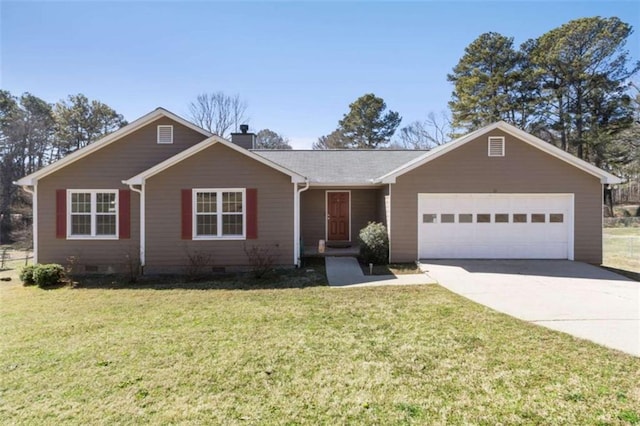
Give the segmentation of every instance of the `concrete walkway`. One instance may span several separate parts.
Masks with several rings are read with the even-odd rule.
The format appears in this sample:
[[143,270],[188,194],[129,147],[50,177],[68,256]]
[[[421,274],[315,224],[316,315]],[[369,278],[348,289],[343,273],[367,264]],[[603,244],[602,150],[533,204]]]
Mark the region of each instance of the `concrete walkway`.
[[640,357],[640,283],[598,267],[579,262],[567,261],[513,260],[468,260],[432,261],[421,262],[421,269],[437,280],[440,285],[471,300],[512,316],[634,355]]
[[388,285],[407,285],[432,284],[436,282],[425,274],[382,275],[364,275],[360,266],[356,258],[352,257],[325,257],[325,263],[327,278],[330,286],[335,287],[379,286]]

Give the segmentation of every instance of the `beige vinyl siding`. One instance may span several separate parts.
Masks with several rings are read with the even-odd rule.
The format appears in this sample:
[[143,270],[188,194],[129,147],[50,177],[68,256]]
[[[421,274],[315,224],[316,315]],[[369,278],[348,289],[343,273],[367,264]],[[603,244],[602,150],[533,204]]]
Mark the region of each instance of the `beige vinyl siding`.
[[301,192],[301,236],[306,246],[316,246],[319,240],[326,238],[326,191],[349,191],[351,195],[351,217],[350,238],[353,242],[357,241],[359,232],[370,221],[381,221],[383,216],[381,201],[381,189],[377,188],[358,189],[330,188],[316,188]]
[[[393,236],[391,258],[392,262],[405,262],[417,260],[417,201],[419,193],[575,193],[574,217],[574,256],[576,260],[599,264],[602,260],[602,231],[601,222],[602,188],[599,179],[524,142],[502,131],[495,130],[397,178],[396,183],[392,185],[391,227]],[[487,140],[488,136],[505,136],[505,157],[488,157],[487,152]]]
[[[146,272],[181,272],[188,263],[187,253],[201,252],[210,254],[216,267],[245,266],[249,264],[243,247],[258,246],[268,248],[277,256],[276,263],[280,265],[293,265],[293,185],[290,177],[221,144],[215,144],[146,180]],[[228,188],[256,188],[258,203],[258,239],[244,240],[181,240],[181,190],[193,188],[223,189]]]
[[[189,147],[205,139],[204,135],[166,118],[162,118],[45,177],[38,181],[38,262],[43,263],[55,262],[68,265],[68,256],[75,256],[80,266],[80,272],[84,271],[84,265],[97,266],[100,272],[113,270],[119,271],[126,267],[126,256],[130,253],[137,256],[139,249],[139,195],[131,191],[131,238],[121,240],[76,240],[56,239],[56,206],[55,193],[57,189],[129,189],[120,182],[137,174]],[[174,125],[174,144],[157,145],[157,127],[160,124]]]

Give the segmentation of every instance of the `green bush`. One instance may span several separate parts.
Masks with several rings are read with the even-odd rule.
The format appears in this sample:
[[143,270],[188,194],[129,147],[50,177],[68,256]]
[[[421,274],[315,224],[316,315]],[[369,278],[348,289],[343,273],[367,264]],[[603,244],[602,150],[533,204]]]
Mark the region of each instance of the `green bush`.
[[38,264],[34,270],[33,275],[33,282],[40,287],[50,287],[55,286],[61,283],[65,276],[64,269],[61,265],[57,264]]
[[389,248],[389,242],[386,227],[381,223],[369,222],[367,226],[361,230],[359,234],[360,250],[360,256],[365,263],[384,264],[388,264]]
[[34,277],[34,271],[36,266],[34,265],[28,265],[23,268],[20,273],[19,277],[22,282],[25,286],[33,285],[35,284]]

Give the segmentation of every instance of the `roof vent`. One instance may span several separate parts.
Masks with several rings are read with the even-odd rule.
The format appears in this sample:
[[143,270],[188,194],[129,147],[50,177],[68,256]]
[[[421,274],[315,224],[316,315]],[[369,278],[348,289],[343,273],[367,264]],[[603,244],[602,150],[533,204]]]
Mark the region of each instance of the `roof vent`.
[[157,125],[157,144],[173,144],[173,125]]
[[505,137],[488,137],[488,157],[503,157],[505,154]]

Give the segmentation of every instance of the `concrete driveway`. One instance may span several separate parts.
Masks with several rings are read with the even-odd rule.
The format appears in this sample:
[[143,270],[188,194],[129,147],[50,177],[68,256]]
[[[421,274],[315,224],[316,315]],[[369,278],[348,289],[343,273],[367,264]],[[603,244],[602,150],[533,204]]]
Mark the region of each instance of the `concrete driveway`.
[[509,315],[601,344],[640,357],[640,283],[598,267],[579,262],[556,260],[454,260],[438,261],[421,261],[421,269],[447,289],[486,306]]

